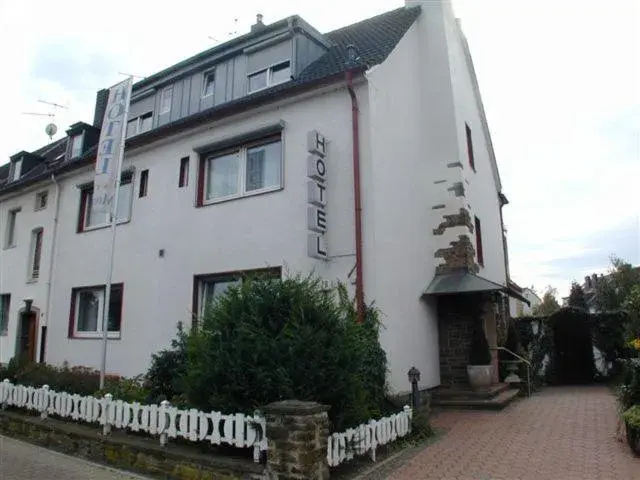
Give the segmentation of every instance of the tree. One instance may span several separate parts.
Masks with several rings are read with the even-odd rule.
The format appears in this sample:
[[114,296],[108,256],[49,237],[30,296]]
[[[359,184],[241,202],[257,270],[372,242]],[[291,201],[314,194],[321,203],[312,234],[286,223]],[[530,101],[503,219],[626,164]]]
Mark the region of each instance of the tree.
[[635,268],[630,264],[615,256],[611,256],[611,267],[608,275],[600,279],[596,286],[596,310],[601,312],[622,309],[625,301],[631,294],[634,287],[640,284],[640,268]]
[[548,286],[542,298],[542,302],[532,310],[535,316],[548,316],[560,309],[560,305],[556,299],[557,293],[557,289],[550,286]]
[[583,288],[576,281],[572,282],[570,294],[568,300],[568,306],[579,309],[585,311],[589,310],[588,309],[585,294]]
[[635,285],[623,303],[623,309],[626,310],[629,316],[629,322],[627,328],[627,337],[629,340],[637,338],[640,338],[640,285]]

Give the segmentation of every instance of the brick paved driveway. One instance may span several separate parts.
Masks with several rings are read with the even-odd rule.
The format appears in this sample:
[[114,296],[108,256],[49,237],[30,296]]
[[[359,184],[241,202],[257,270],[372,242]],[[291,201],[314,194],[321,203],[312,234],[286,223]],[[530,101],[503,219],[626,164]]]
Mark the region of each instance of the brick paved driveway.
[[457,412],[447,411],[436,414],[433,424],[449,430],[440,441],[425,448],[391,475],[389,479],[442,480],[640,480],[640,459],[633,457],[626,443],[617,442],[615,434],[617,421],[615,399],[606,387],[563,387],[547,388],[528,399],[519,400],[501,412]]

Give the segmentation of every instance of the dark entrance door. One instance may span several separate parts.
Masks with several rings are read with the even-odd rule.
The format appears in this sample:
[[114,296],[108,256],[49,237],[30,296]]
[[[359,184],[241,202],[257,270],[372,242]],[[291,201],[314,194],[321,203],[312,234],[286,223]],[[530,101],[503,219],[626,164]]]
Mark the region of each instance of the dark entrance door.
[[554,357],[557,384],[583,384],[592,382],[594,378],[594,366],[591,330],[586,313],[575,310],[563,310],[552,317],[553,323]]
[[37,342],[36,317],[34,312],[30,312],[21,314],[20,328],[18,342],[18,353],[21,360],[26,360],[32,362],[36,360],[36,344]]

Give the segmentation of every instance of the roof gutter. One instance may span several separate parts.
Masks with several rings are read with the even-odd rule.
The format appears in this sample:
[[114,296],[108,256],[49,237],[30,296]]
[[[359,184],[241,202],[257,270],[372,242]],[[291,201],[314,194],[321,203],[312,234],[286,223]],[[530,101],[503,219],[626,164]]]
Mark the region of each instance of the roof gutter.
[[345,72],[345,77],[348,91],[351,98],[352,122],[352,136],[354,192],[355,241],[356,261],[356,319],[359,324],[363,323],[365,307],[364,300],[363,271],[362,232],[361,212],[362,214],[361,194],[360,171],[360,151],[359,128],[359,111],[358,102],[353,83],[353,70],[351,68]]

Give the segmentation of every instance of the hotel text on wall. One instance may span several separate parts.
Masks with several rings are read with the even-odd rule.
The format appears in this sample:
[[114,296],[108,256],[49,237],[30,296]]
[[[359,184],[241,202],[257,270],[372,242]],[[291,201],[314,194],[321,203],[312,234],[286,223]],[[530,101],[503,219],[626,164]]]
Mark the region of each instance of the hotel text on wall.
[[310,232],[307,241],[307,250],[310,257],[324,260],[328,260],[328,249],[326,239],[327,222],[326,207],[326,178],[327,174],[326,153],[327,140],[323,135],[314,130],[307,134],[307,150],[309,154],[307,160],[307,175],[309,179],[307,183],[307,199],[308,203],[307,212],[307,227]]

